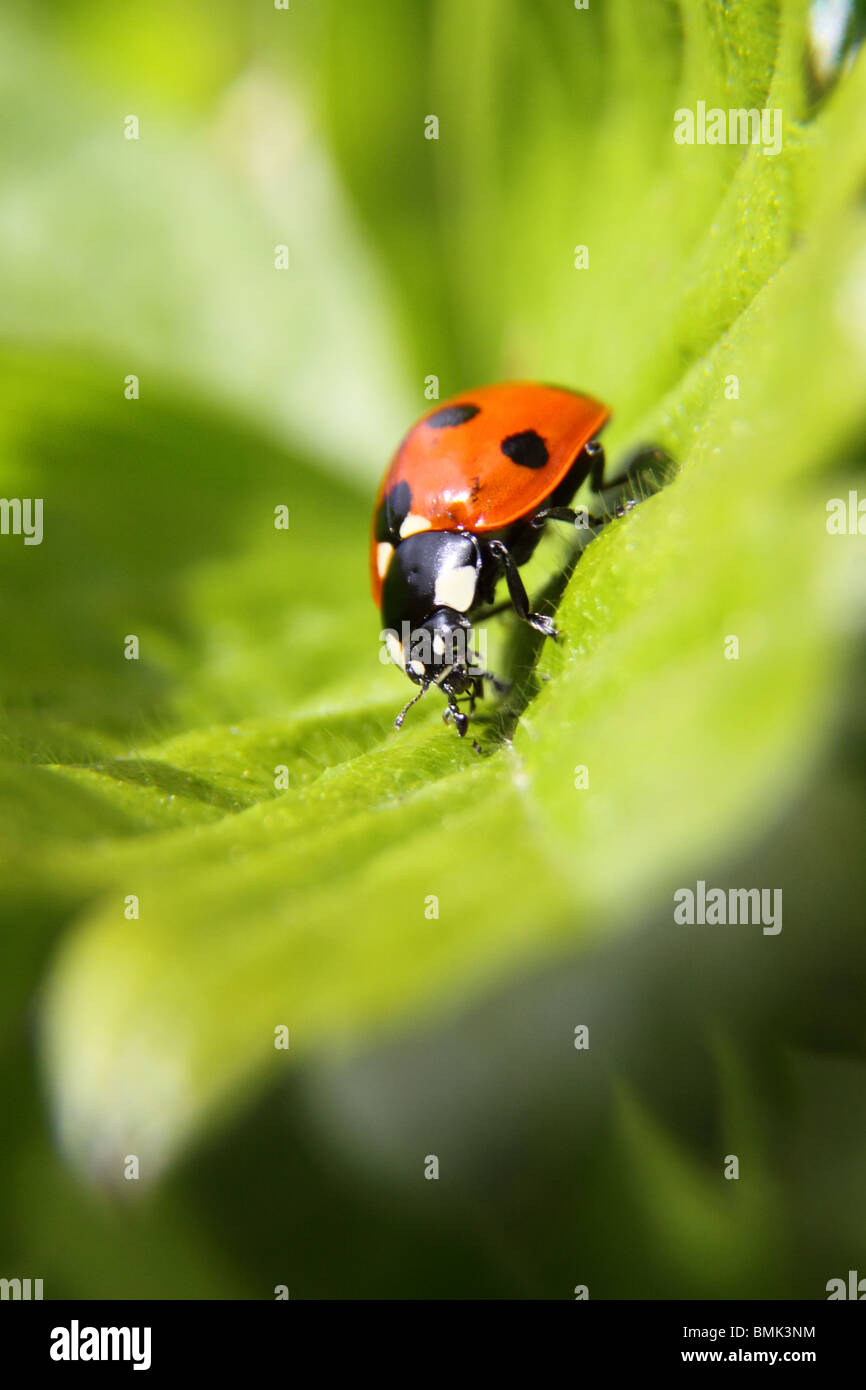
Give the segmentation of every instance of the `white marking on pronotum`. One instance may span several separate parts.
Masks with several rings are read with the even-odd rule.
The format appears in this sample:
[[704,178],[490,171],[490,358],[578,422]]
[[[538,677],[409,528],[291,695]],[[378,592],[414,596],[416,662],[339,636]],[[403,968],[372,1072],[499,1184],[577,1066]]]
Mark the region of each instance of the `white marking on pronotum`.
[[417,675],[422,676],[425,674],[425,666],[420,660],[414,659],[408,663],[408,667]]
[[474,603],[476,587],[476,574],[475,567],[471,565],[446,570],[438,576],[435,587],[434,600],[437,606],[448,607],[465,613]]
[[410,513],[405,518],[400,527],[400,535],[403,539],[427,530],[431,529],[431,523],[429,519],[417,514]]
[[386,633],[386,644],[388,652],[394,664],[405,670],[405,659],[402,645],[393,630]]
[[433,648],[434,654],[438,657],[442,657],[445,652],[445,642],[439,633],[435,633],[433,637]]
[[394,548],[388,541],[383,542],[379,542],[377,546],[377,568],[380,579],[384,579],[386,575],[394,552]]

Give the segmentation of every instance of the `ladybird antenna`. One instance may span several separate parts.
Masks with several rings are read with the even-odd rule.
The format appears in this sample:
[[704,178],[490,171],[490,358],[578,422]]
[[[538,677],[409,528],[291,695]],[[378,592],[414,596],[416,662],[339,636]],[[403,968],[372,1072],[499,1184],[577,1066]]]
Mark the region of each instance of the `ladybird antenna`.
[[421,687],[417,695],[408,701],[396,718],[394,722],[394,727],[398,729],[402,726],[404,720],[407,713],[423,696],[429,687],[429,683],[425,683]]

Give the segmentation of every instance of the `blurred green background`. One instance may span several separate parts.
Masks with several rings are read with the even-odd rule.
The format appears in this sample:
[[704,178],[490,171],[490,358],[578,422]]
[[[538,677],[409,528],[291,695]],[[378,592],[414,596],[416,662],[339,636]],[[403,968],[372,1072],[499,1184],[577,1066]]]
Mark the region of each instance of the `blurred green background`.
[[[827,532],[827,502],[860,487],[866,434],[866,66],[857,49],[864,9],[784,0],[607,0],[581,12],[565,0],[291,0],[291,8],[198,0],[120,8],[106,0],[7,5],[0,35],[0,492],[44,499],[44,543],[0,535],[0,821],[3,1134],[0,1156],[0,1275],[44,1279],[46,1297],[268,1298],[283,1284],[294,1298],[570,1298],[579,1283],[595,1298],[824,1297],[827,1280],[866,1267],[864,991],[864,536]],[[682,465],[677,477],[594,543],[560,593],[564,643],[542,653],[503,617],[490,641],[514,694],[477,718],[481,758],[443,726],[431,699],[393,732],[407,682],[378,661],[378,621],[367,591],[368,516],[378,477],[437,376],[441,398],[508,376],[560,381],[610,401],[609,458],[651,438]],[[783,889],[783,930],[675,924],[672,894],[696,884]],[[674,143],[674,111],[696,105],[782,109],[783,150]],[[563,538],[546,540],[531,575],[536,590],[563,562]]]

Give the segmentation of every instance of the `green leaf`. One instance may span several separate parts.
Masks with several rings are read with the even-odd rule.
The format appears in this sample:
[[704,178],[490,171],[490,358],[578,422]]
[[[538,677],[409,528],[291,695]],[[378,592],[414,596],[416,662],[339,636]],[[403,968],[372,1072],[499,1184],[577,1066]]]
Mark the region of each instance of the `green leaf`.
[[[63,1148],[88,1174],[119,1183],[127,1152],[149,1180],[257,1086],[284,1077],[296,1059],[437,1019],[503,980],[626,931],[700,873],[702,857],[737,853],[777,818],[820,758],[856,611],[856,539],[826,534],[826,499],[847,489],[837,466],[864,426],[862,142],[854,124],[866,84],[861,56],[816,109],[805,92],[805,7],[799,3],[635,3],[582,12],[561,6],[435,5],[428,16],[383,2],[374,22],[396,24],[411,62],[395,87],[388,45],[369,45],[355,86],[343,82],[367,16],[327,4],[304,40],[328,58],[290,85],[319,116],[331,149],[285,165],[275,206],[239,157],[227,173],[233,137],[252,120],[257,151],[286,90],[278,69],[242,79],[238,109],[214,111],[210,140],[164,129],[133,172],[77,95],[55,166],[18,170],[36,234],[12,247],[17,284],[1,319],[13,341],[42,294],[30,351],[10,349],[4,487],[11,496],[26,469],[46,498],[46,543],[36,552],[3,547],[0,621],[20,663],[3,667],[5,785],[25,809],[8,833],[8,876],[24,892],[51,883],[46,933],[65,927],[43,997],[41,1035],[53,1111]],[[442,726],[431,695],[396,734],[390,722],[409,690],[377,660],[377,622],[365,590],[369,492],[333,480],[322,461],[367,480],[422,403],[427,372],[440,374],[443,394],[486,376],[525,375],[585,386],[616,403],[610,453],[651,437],[672,450],[681,472],[590,546],[561,595],[562,644],[540,651],[501,619],[493,655],[516,679],[512,697],[476,722],[482,757]],[[784,149],[676,145],[672,113],[699,100],[723,106],[782,105]],[[88,319],[69,264],[52,264],[45,288],[38,280],[59,192],[73,249],[105,269],[105,297]],[[302,239],[304,276],[283,301],[266,254],[287,225]],[[94,230],[79,190],[108,175],[117,194],[112,225]],[[408,338],[418,400],[398,422],[405,396],[393,324]],[[49,350],[87,320],[87,356],[74,368]],[[119,383],[139,365],[155,373],[138,403],[124,402]],[[537,585],[563,555],[563,539],[549,541],[531,571]],[[392,274],[393,319],[382,285],[356,292],[376,264]],[[142,244],[131,288],[117,242]],[[122,660],[126,633],[141,637],[141,661]],[[440,114],[440,141],[423,140],[426,112]],[[590,247],[590,272],[573,268],[574,244]],[[290,531],[274,531],[275,505],[290,506]],[[277,1026],[290,1028],[290,1051],[274,1049]],[[282,333],[291,337],[291,371],[280,362]]]

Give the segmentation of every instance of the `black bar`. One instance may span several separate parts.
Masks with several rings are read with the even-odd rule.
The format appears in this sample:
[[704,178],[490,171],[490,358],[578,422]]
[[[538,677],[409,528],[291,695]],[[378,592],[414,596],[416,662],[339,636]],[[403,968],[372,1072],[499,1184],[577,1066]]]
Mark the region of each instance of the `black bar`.
[[[488,1379],[501,1359],[511,1371],[515,1345],[523,1339],[540,1360],[538,1380],[547,1379],[541,1368],[555,1351],[573,1371],[666,1370],[674,1367],[807,1365],[826,1374],[859,1365],[864,1329],[863,1313],[842,1301],[608,1302],[587,1300],[542,1313],[536,1304],[509,1305],[508,1322],[501,1325],[493,1303],[401,1305],[399,1317],[373,1303],[290,1301],[267,1302],[5,1301],[0,1306],[3,1365],[14,1365],[24,1373],[49,1371],[58,1377],[130,1374],[137,1359],[143,1372],[159,1379],[164,1373],[225,1376],[271,1365],[305,1379],[345,1359],[361,1374],[401,1365],[403,1378],[421,1377],[428,1384],[438,1364],[444,1377],[479,1363]],[[84,1359],[93,1349],[106,1359]]]

